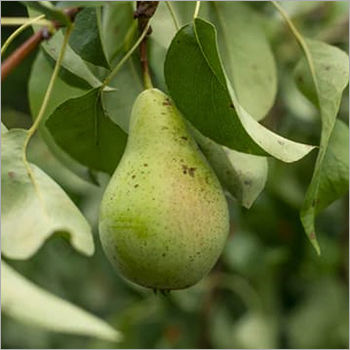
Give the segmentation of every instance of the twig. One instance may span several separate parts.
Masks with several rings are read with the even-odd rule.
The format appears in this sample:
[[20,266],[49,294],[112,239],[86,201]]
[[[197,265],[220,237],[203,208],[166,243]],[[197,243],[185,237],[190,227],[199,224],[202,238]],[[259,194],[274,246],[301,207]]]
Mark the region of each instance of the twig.
[[[25,17],[2,17],[1,20],[1,26],[16,26],[27,25],[29,21],[30,22],[31,22],[31,18]],[[44,19],[45,15],[42,15],[41,14],[40,19],[36,20],[36,25],[47,26],[51,25],[51,21]]]
[[43,31],[39,31],[33,35],[27,40],[7,58],[1,66],[1,81],[4,81],[10,72],[20,64],[39,44],[43,39]]
[[302,35],[301,34],[290,19],[287,13],[280,4],[276,1],[271,1],[271,2],[276,8],[284,19],[288,26],[291,31],[295,37],[298,43],[304,52],[307,61],[311,72],[312,78],[317,92],[318,94],[319,88],[317,82],[315,78],[315,70],[312,58],[308,47]]
[[[158,1],[137,1],[137,8],[134,14],[134,18],[138,18],[138,24],[139,32],[142,33],[147,25],[150,19],[156,11],[158,5]],[[150,75],[148,60],[147,55],[147,36],[151,34],[151,28],[150,26],[147,34],[143,39],[140,44],[140,58],[144,81],[144,85],[145,89],[152,88],[152,83]]]
[[[50,39],[52,35],[46,26],[35,33],[18,48],[2,63],[1,68],[1,81],[4,81],[11,71],[15,68],[44,40]],[[71,8],[64,11],[72,21],[74,18],[80,9],[78,8]],[[60,28],[62,25],[56,21],[52,21],[52,26],[56,29]]]
[[1,48],[1,56],[3,56],[11,42],[22,32],[27,28],[33,24],[36,23],[36,24],[45,17],[44,15],[40,15],[40,16],[34,18],[30,20],[26,20],[28,21],[22,25],[11,34],[7,39]]
[[138,39],[133,46],[118,63],[112,71],[108,76],[103,83],[102,87],[101,85],[101,90],[110,83],[110,82],[116,75],[122,66],[129,58],[132,54],[137,48],[143,40],[145,36],[146,36],[150,26],[150,23],[148,22],[144,30]]
[[200,6],[200,1],[196,1],[195,12],[194,10],[193,19],[194,19],[198,17]]
[[26,167],[28,175],[31,179],[34,185],[36,181],[31,167],[27,160],[26,150],[30,140],[34,134],[37,130],[42,120],[48,104],[53,88],[54,84],[59,72],[61,64],[63,60],[64,56],[68,43],[69,37],[72,31],[72,25],[68,26],[66,31],[61,49],[55,65],[54,70],[52,74],[43,100],[38,114],[34,122],[28,131],[24,144],[23,161]]
[[171,1],[165,1],[165,2],[170,13],[174,23],[174,25],[177,31],[180,29],[179,23],[177,19],[176,14],[171,4]]

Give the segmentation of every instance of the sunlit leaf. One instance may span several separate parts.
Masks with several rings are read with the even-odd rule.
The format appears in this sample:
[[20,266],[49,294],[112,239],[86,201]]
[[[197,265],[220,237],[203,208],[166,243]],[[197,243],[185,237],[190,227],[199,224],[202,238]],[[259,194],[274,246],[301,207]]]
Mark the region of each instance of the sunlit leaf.
[[[341,100],[343,91],[348,84],[349,70],[349,62],[346,53],[335,47],[322,42],[308,39],[306,45],[311,61],[307,62],[306,57],[301,60],[296,68],[295,75],[296,81],[300,89],[311,102],[313,102],[320,112],[322,124],[322,128],[320,146],[311,182],[307,191],[300,215],[305,231],[319,254],[320,250],[316,237],[314,223],[318,202],[323,203],[332,201],[337,198],[335,191],[328,199],[329,191],[319,192],[322,173],[328,146],[335,123]],[[334,187],[338,181],[338,177],[325,175],[328,179],[328,189],[334,180]],[[334,164],[334,158],[332,162],[334,171],[338,166]],[[342,147],[347,147],[344,143]],[[322,199],[321,196],[327,196]],[[343,167],[340,163],[339,167]]]
[[97,317],[77,306],[48,292],[25,278],[3,261],[1,263],[1,302],[2,312],[11,317],[19,321],[45,329],[50,331],[83,335],[100,338],[112,342],[118,342],[121,338],[121,334],[107,323]]
[[262,19],[249,5],[242,2],[235,2],[220,1],[211,3],[212,16],[215,22],[218,32],[218,40],[226,73],[236,93],[238,101],[247,112],[257,120],[261,119],[265,116],[272,106],[276,97],[277,87],[277,76],[276,67],[273,55],[262,24]]
[[2,253],[9,258],[18,259],[26,259],[32,256],[52,234],[57,233],[68,234],[72,246],[80,252],[91,256],[95,250],[90,226],[78,209],[57,183],[56,183],[38,167],[24,160],[25,142],[27,135],[27,131],[20,129],[13,129],[2,135],[2,160],[1,193],[3,202],[1,209],[2,218],[1,222],[2,242]]
[[192,129],[195,138],[205,156],[214,170],[223,187],[231,193],[241,205],[249,209],[263,189],[267,180],[268,166],[266,157],[256,156],[238,152],[217,144],[208,138],[202,135],[196,130]]
[[292,162],[298,160],[311,151],[314,147],[288,140],[270,131],[254,120],[237,101],[236,93],[231,87],[225,75],[217,49],[216,32],[214,26],[207,22],[197,18],[193,25],[188,25],[180,29],[169,48],[165,64],[165,75],[170,94],[180,110],[200,132],[220,144],[238,151],[258,155],[271,155],[285,162]]
[[[53,139],[45,124],[46,119],[51,115],[56,108],[68,99],[84,95],[88,91],[68,84],[63,80],[57,77],[46,109],[43,118],[43,120],[39,127],[40,134],[51,151],[58,160],[66,167],[84,180],[91,181],[91,177],[89,173],[88,168],[83,166],[73,159],[56,144]],[[28,95],[31,113],[34,120],[38,113],[44,97],[48,84],[53,71],[53,68],[45,57],[43,53],[39,52],[33,64],[28,86]]]

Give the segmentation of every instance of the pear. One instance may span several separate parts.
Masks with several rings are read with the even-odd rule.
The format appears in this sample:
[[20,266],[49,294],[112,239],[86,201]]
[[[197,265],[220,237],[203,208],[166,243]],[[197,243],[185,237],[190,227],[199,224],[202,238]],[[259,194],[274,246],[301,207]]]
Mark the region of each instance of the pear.
[[229,215],[226,200],[219,182],[188,130],[183,118],[170,99],[162,92],[154,88],[143,91],[137,98],[133,107],[130,121],[128,142],[123,156],[105,191],[100,207],[99,226],[100,237],[104,251],[111,262],[127,279],[142,286],[158,290],[183,289],[195,284],[207,274],[215,264],[223,249],[229,230]]

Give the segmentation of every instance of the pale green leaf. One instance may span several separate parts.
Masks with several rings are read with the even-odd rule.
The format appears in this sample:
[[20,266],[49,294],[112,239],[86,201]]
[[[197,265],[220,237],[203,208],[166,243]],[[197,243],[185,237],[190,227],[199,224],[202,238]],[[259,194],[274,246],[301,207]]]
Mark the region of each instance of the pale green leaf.
[[[296,68],[295,75],[296,81],[300,89],[310,101],[314,103],[320,112],[322,124],[322,128],[320,146],[311,182],[308,188],[300,214],[304,228],[311,242],[314,246],[318,253],[320,253],[320,249],[316,238],[314,222],[316,214],[318,202],[330,204],[329,199],[333,200],[337,198],[334,192],[330,198],[321,198],[322,195],[328,196],[328,190],[320,193],[320,181],[322,173],[325,169],[323,166],[332,131],[334,127],[342,96],[343,91],[348,84],[349,74],[349,64],[348,57],[345,52],[335,47],[322,42],[308,39],[306,42],[306,48],[310,57],[309,63],[304,57],[299,63]],[[324,175],[328,178],[328,189],[333,179],[336,184],[339,179],[335,176]],[[344,143],[342,147],[347,147]]]
[[118,342],[121,338],[121,334],[107,323],[92,314],[73,304],[50,293],[23,277],[11,267],[3,261],[1,263],[1,302],[2,312],[11,317],[19,321],[45,329],[49,331],[90,336],[95,337],[112,342]]
[[54,233],[63,233],[69,235],[72,246],[78,251],[87,255],[92,255],[94,251],[94,245],[90,226],[78,209],[57,183],[56,183],[38,167],[24,161],[25,143],[27,136],[27,131],[20,129],[13,129],[2,135],[2,178],[1,184],[2,204],[1,211],[2,253],[9,258],[18,259],[26,259],[34,255],[46,240]]
[[349,186],[349,128],[345,123],[337,119],[331,135],[326,153],[322,165],[316,210],[318,212],[325,208],[334,201],[347,193]]
[[236,93],[238,101],[242,106],[254,119],[259,120],[265,116],[273,105],[276,96],[277,88],[277,75],[275,61],[262,24],[262,19],[249,5],[242,2],[235,2],[220,1],[211,3],[214,22],[218,31],[218,40],[225,70],[232,85]]
[[193,134],[202,151],[213,168],[223,187],[242,205],[249,209],[263,189],[266,183],[268,171],[268,166],[266,157],[255,156],[235,151],[227,148],[218,144],[206,137],[202,135],[196,130],[192,129]]
[[137,33],[137,21],[133,18],[134,6],[133,2],[129,1],[106,1],[103,11],[102,23],[103,39],[104,45],[110,62],[114,62],[119,53],[125,51],[131,47],[130,44]]
[[132,56],[120,70],[115,78],[111,81],[111,85],[116,88],[116,92],[104,92],[102,95],[102,104],[108,116],[126,132],[128,132],[129,124],[129,120],[134,102],[143,89],[143,84],[137,58],[134,60]]
[[[101,83],[93,74],[87,66],[81,57],[73,51],[73,49],[68,45],[62,63],[62,67],[74,75],[85,81],[92,87],[97,87],[101,85]],[[51,39],[42,43],[42,47],[49,56],[55,61],[58,59],[59,49],[62,45],[64,36],[62,30],[58,30]]]
[[[81,165],[59,147],[54,141],[50,133],[45,125],[45,121],[53,112],[56,108],[68,99],[84,95],[87,91],[80,88],[74,87],[68,84],[59,77],[57,77],[46,109],[43,118],[43,120],[39,127],[40,134],[54,156],[66,167],[81,178],[88,181],[92,181],[92,180],[87,167]],[[31,112],[33,119],[35,119],[39,111],[51,76],[53,71],[52,67],[42,52],[39,52],[33,64],[28,87],[28,95]]]

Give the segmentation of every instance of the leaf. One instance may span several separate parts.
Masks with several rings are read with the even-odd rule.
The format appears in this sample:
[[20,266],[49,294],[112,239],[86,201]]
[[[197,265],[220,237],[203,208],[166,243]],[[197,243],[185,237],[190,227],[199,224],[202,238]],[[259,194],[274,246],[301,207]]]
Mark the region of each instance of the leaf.
[[101,16],[100,9],[95,7],[86,7],[77,14],[73,31],[70,38],[69,43],[73,50],[83,59],[98,66],[101,66],[109,69],[109,64],[106,57],[101,36]]
[[58,146],[61,148],[77,161],[93,170],[103,171],[112,175],[122,155],[126,144],[127,136],[119,127],[119,126],[111,121],[102,108],[100,96],[100,88],[89,90],[85,95],[79,97],[70,99],[62,104],[51,114],[46,123],[46,125]]
[[137,32],[137,23],[133,17],[134,7],[133,3],[129,1],[108,1],[104,7],[102,24],[103,32],[103,39],[109,61],[113,63],[118,54],[122,51],[125,52],[131,47],[129,44],[134,38],[134,37]]
[[24,5],[29,7],[37,11],[42,14],[45,14],[47,18],[54,20],[57,20],[58,22],[67,26],[69,26],[71,22],[68,16],[61,10],[52,5],[50,2],[44,1],[31,1],[29,2],[25,2]]
[[334,201],[347,193],[349,186],[349,129],[347,125],[340,120],[336,120],[324,159],[320,175],[320,180],[316,210],[319,212]]
[[128,132],[129,124],[129,120],[131,113],[132,107],[139,93],[141,93],[143,89],[143,84],[139,67],[138,60],[131,58],[124,65],[110,84],[118,89],[114,92],[104,92],[102,95],[102,103],[108,116],[126,132]]
[[192,132],[202,151],[213,168],[223,187],[229,191],[238,202],[246,208],[250,208],[265,186],[268,172],[267,158],[263,157],[251,155],[231,150],[223,146],[217,144],[208,138],[202,135],[192,127]]
[[1,135],[5,134],[8,130],[6,126],[1,122]]
[[184,115],[201,133],[218,143],[237,151],[258,155],[271,155],[285,162],[292,162],[298,160],[311,151],[314,147],[288,140],[270,131],[257,122],[239,105],[234,91],[230,86],[223,70],[217,49],[216,34],[214,26],[207,22],[197,18],[193,25],[188,25],[182,28],[174,38],[168,51],[165,63],[165,76],[169,91],[177,106]]
[[[57,76],[42,122],[39,127],[40,134],[55,157],[64,165],[79,177],[88,181],[92,181],[92,180],[87,167],[84,167],[72,158],[59,147],[54,141],[50,133],[45,125],[47,119],[59,105],[71,98],[81,96],[85,94],[87,90],[85,90],[71,86]],[[45,57],[43,52],[39,52],[33,64],[28,86],[28,95],[31,113],[34,119],[36,118],[43,100],[49,81],[53,71],[53,68]]]
[[6,256],[13,259],[26,259],[31,257],[52,234],[56,232],[69,234],[71,243],[76,250],[87,255],[92,255],[94,251],[94,245],[89,224],[74,204],[57,183],[56,183],[38,167],[23,160],[27,135],[27,131],[20,129],[13,129],[2,135],[2,176],[1,187],[3,203],[1,210],[2,218],[1,224],[2,238],[2,253]]
[[275,60],[263,28],[262,19],[250,6],[240,2],[231,2],[224,1],[220,2],[212,2],[212,13],[216,19],[215,23],[218,31],[219,46],[221,50],[223,63],[227,74],[236,93],[238,101],[241,105],[254,119],[259,120],[265,116],[273,105],[276,96],[277,88],[277,77]]
[[[74,52],[70,46],[68,45],[65,52],[64,58],[62,62],[61,69],[62,71],[62,68],[78,78],[82,81],[89,86],[93,87],[97,87],[101,85],[101,83],[94,75],[87,66],[80,56]],[[50,39],[46,41],[41,43],[41,46],[47,55],[55,61],[57,60],[63,41],[63,34],[61,29],[56,32]],[[27,7],[29,17],[33,17],[38,16],[38,12]],[[34,24],[32,27],[36,33],[40,28],[42,28]],[[25,3],[27,6],[28,2]]]
[[[339,108],[343,91],[348,83],[349,72],[348,69],[349,62],[348,57],[344,52],[337,48],[319,41],[307,39],[305,44],[311,60],[307,63],[306,58],[301,59],[296,68],[295,73],[295,78],[299,88],[308,99],[318,107],[321,116],[322,126],[320,146],[311,182],[308,188],[300,214],[301,220],[308,237],[318,253],[320,253],[320,249],[316,237],[314,224],[318,203],[322,206],[330,203],[328,199],[336,199],[336,192],[330,198],[321,198],[322,195],[328,196],[328,189],[320,193],[320,180],[325,167],[323,166],[328,146]],[[334,181],[334,187],[339,180],[336,176],[327,174],[323,179],[327,178],[327,182],[332,182]],[[311,74],[309,66],[310,62],[312,66],[312,72]],[[326,187],[331,187],[330,183]]]
[[[166,55],[169,46],[176,33],[176,28],[172,20],[168,20],[170,15],[168,7],[165,1],[160,1],[156,11],[152,18],[152,35],[149,36],[148,41],[148,49],[149,63],[155,85],[162,90],[166,91],[167,87],[165,81],[163,68]],[[195,8],[195,2],[191,1],[183,1],[177,2],[175,1],[170,4],[177,18],[180,27],[191,22],[193,13]],[[209,7],[206,2],[201,2],[201,15]]]
[[91,336],[106,340],[113,342],[117,342],[121,340],[121,334],[107,323],[95,316],[77,306],[46,291],[25,278],[3,261],[1,263],[1,291],[2,297],[1,301],[2,311],[9,316],[19,321],[40,327],[50,331]]
[[58,1],[56,5],[56,7],[60,8],[79,7],[91,7],[102,6],[109,2],[107,1]]
[[[74,75],[75,75],[88,83],[92,87],[97,87],[101,85],[101,83],[93,74],[89,69],[80,56],[76,53],[73,50],[70,46],[67,46],[64,58],[62,62],[62,67]],[[59,49],[62,45],[63,39],[63,34],[61,30],[58,30],[50,40],[46,41],[41,44],[42,47],[49,56],[55,61],[56,61],[58,57]]]

